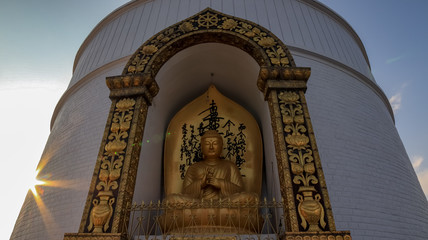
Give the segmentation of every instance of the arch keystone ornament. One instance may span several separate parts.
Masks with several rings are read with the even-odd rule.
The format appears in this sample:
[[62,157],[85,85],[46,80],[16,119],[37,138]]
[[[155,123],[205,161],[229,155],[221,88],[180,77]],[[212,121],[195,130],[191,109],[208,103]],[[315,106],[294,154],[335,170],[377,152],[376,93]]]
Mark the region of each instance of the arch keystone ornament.
[[211,42],[222,43],[240,48],[254,58],[260,66],[259,77],[254,86],[263,92],[270,110],[280,184],[281,195],[285,202],[284,212],[286,231],[284,238],[288,240],[301,239],[351,239],[350,231],[336,231],[328,194],[305,97],[306,83],[310,75],[310,68],[296,67],[293,58],[284,43],[267,29],[249,21],[224,14],[208,8],[201,12],[161,31],[145,42],[131,57],[120,76],[107,77],[106,82],[110,90],[111,106],[82,217],[79,233],[66,233],[63,239],[107,239],[111,240],[128,239],[126,231],[129,220],[128,210],[133,197],[142,139],[148,108],[160,89],[154,78],[164,63],[181,50],[198,44]]

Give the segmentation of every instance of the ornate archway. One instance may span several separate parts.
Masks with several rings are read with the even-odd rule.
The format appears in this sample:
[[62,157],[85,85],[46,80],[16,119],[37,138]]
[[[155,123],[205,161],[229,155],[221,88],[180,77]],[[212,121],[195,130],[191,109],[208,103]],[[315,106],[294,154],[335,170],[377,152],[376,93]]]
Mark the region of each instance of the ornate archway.
[[[198,44],[211,42],[222,43],[236,47],[246,52],[256,60],[260,67],[295,67],[294,61],[285,44],[268,30],[261,26],[246,20],[227,15],[208,8],[189,18],[171,26],[158,33],[148,40],[135,52],[126,65],[121,75],[149,74],[155,76],[164,63],[178,52],[184,49]],[[262,91],[264,87],[263,82],[259,82],[258,87]]]
[[314,236],[337,237],[350,240],[349,232],[336,232],[332,212],[305,98],[306,83],[310,75],[310,69],[296,67],[293,58],[282,41],[265,28],[246,20],[223,14],[208,8],[199,13],[160,32],[148,40],[135,52],[126,65],[121,76],[107,77],[106,82],[110,90],[110,96],[112,103],[82,218],[79,234],[66,234],[66,237],[91,236],[95,239],[108,233],[114,239],[119,239],[125,231],[124,227],[128,223],[127,208],[131,203],[133,196],[143,133],[148,109],[159,90],[155,77],[165,62],[181,50],[198,44],[211,42],[227,44],[241,49],[253,57],[260,67],[260,72],[256,85],[264,95],[270,110],[280,182],[281,195],[285,202],[284,210],[287,239],[295,239]]

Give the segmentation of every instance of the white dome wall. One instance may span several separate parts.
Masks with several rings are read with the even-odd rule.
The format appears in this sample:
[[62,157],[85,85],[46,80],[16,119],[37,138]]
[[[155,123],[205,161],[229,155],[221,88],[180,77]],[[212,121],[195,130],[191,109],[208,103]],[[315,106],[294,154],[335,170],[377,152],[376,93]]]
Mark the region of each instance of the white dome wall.
[[293,55],[297,66],[311,66],[311,76],[309,80],[306,96],[329,193],[337,229],[342,230],[350,229],[353,239],[412,239],[424,239],[428,233],[428,211],[426,198],[422,191],[415,173],[389,113],[377,94],[355,76],[339,67],[330,65],[329,63]]
[[358,44],[360,40],[346,22],[322,5],[314,1],[276,0],[214,0],[210,1],[192,0],[156,0],[152,1],[143,1],[131,2],[110,15],[94,29],[79,51],[76,60],[74,72],[70,85],[72,86],[87,74],[105,64],[122,57],[131,55],[147,40],[155,34],[164,29],[195,14],[208,7],[218,11],[254,22],[268,29],[285,43],[291,49],[295,48],[304,49],[336,60],[345,64],[372,79],[371,73],[367,62],[365,58],[363,46]]
[[39,187],[44,190],[39,196],[39,201],[34,201],[33,194],[28,193],[11,236],[11,239],[62,239],[65,232],[77,232],[81,219],[93,172],[111,103],[109,99],[109,90],[105,83],[105,77],[120,74],[126,62],[120,65],[99,73],[92,77],[84,87],[80,88],[70,95],[60,110],[51,131],[39,164],[40,171],[39,176],[48,181],[47,185]]

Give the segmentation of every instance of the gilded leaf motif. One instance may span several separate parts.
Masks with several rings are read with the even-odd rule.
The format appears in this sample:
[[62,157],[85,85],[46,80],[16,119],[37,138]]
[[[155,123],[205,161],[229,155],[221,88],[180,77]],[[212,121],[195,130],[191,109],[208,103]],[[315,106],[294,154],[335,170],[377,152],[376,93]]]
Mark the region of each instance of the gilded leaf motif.
[[231,30],[238,26],[238,24],[235,20],[231,19],[226,19],[220,27],[220,28],[228,30]]
[[289,66],[290,63],[288,58],[284,57],[285,58],[280,58],[281,67],[282,66]]
[[[159,34],[156,39],[159,41],[164,43],[169,41],[170,39],[170,37],[166,36],[163,34]],[[157,51],[158,50],[156,46],[155,48],[155,51],[153,53]],[[149,45],[152,46],[154,45]],[[143,49],[144,51],[144,48]]]
[[293,147],[300,148],[304,147],[308,144],[309,140],[309,138],[303,135],[288,135],[285,139],[287,143]]
[[121,152],[125,149],[126,145],[126,142],[122,140],[121,141],[117,140],[109,142],[108,142],[105,147],[105,149],[108,155],[115,155]]
[[116,105],[117,110],[122,112],[125,111],[129,110],[129,109],[135,105],[135,100],[129,98],[125,98],[125,99],[120,100]]
[[304,119],[303,115],[297,115],[294,117],[294,121],[299,124],[303,124],[304,123]]
[[303,173],[303,169],[301,165],[298,163],[293,163],[295,162],[291,163],[291,169],[293,174],[299,175]]
[[130,127],[131,121],[125,121],[127,122],[122,122],[120,125],[120,130],[124,132],[128,130]]
[[120,169],[115,169],[111,171],[109,175],[109,179],[113,181],[118,179],[120,176]]
[[292,124],[293,122],[293,117],[286,115],[284,116],[283,117],[283,123],[288,124]]
[[146,47],[145,45],[141,51],[143,54],[147,55],[151,55],[158,51],[158,48],[154,45],[147,45]]
[[130,65],[128,68],[128,72],[131,73],[135,73],[136,69],[137,68],[133,65]]
[[271,37],[262,37],[258,42],[259,45],[266,48],[274,46],[276,44],[275,40]]
[[185,22],[181,24],[178,29],[184,33],[190,32],[191,31],[196,30],[193,26],[193,24],[189,22]]
[[289,60],[284,50],[281,46],[277,46],[276,49],[272,47],[271,49],[266,50],[266,52],[268,55],[273,65],[286,66],[284,67],[289,66]]
[[304,171],[308,173],[309,174],[314,174],[315,172],[315,167],[314,163],[306,163],[304,166]]
[[112,123],[111,128],[110,127],[111,132],[118,132],[120,128],[120,124],[118,123]]
[[280,92],[279,96],[278,97],[281,101],[283,103],[294,103],[298,101],[300,97],[299,96],[297,93],[293,92],[285,91],[287,92]]
[[102,169],[100,170],[99,179],[102,181],[106,181],[108,180],[109,172],[108,170]]

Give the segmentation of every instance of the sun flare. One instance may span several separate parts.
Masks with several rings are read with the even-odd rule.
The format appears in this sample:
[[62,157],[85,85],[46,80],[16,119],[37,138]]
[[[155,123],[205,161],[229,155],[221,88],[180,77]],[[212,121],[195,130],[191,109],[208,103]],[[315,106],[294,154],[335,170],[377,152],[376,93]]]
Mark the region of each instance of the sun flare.
[[36,187],[40,185],[44,185],[45,183],[45,182],[38,179],[37,180],[38,174],[40,170],[36,170],[34,177],[32,180],[32,182],[30,184],[30,190],[32,191],[33,195],[37,197],[39,194],[38,189]]

